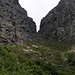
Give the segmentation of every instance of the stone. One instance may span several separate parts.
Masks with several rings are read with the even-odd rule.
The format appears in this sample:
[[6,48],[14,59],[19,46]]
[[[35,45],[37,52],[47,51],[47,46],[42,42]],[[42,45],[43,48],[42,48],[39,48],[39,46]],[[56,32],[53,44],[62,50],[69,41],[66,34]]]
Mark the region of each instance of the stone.
[[18,44],[23,45],[23,41],[29,37],[30,36],[36,33],[36,25],[32,18],[28,17],[27,12],[26,10],[21,7],[18,0],[0,0],[0,43],[3,43],[5,45],[9,45],[16,44],[14,45]]
[[58,5],[49,12],[41,21],[39,33],[40,34],[44,37],[49,38],[47,39],[55,38],[59,40],[60,41],[70,40],[75,39],[75,0],[61,0]]

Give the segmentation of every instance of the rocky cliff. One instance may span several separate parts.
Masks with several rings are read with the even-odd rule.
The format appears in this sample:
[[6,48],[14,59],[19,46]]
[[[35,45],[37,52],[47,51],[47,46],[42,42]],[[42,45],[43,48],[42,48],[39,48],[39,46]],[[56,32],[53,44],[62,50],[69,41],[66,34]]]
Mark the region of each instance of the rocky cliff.
[[75,0],[61,0],[57,6],[53,9],[43,18],[41,22],[40,29],[39,33],[42,34],[43,37],[52,38],[56,38],[61,41],[64,40],[75,39]]
[[35,34],[36,32],[36,27],[35,23],[32,18],[28,17],[27,15],[27,11],[22,8],[18,2],[18,0],[0,0],[0,45],[5,45],[3,44],[8,45],[21,44],[22,45],[23,44],[23,40],[30,36],[31,34]]

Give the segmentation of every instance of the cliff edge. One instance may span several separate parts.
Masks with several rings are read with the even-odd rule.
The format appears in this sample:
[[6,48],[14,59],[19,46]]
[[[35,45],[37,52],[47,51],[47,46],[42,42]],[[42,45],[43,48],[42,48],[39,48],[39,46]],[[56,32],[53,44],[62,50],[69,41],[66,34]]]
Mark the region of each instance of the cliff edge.
[[27,11],[23,9],[20,5],[18,0],[0,0],[0,45],[8,45],[21,44],[22,45],[23,44],[23,40],[24,40],[32,34],[35,34],[36,32],[36,25],[32,18],[28,17],[27,15]]
[[39,34],[40,34],[44,37],[51,39],[52,38],[56,38],[60,41],[66,40],[75,39],[75,0],[61,0],[57,6],[53,9],[43,18],[41,22]]

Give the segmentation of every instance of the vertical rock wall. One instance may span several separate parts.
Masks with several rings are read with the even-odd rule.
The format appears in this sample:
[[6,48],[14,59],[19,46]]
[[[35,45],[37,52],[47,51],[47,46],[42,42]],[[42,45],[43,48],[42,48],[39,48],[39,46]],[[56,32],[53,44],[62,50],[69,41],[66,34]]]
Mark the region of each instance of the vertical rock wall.
[[22,8],[18,2],[18,0],[0,0],[0,45],[13,45],[18,44],[23,45],[23,40],[24,40],[29,36],[32,34],[35,34],[36,32],[36,27],[35,23],[32,18],[28,17],[27,15],[27,11]]
[[42,34],[43,37],[52,38],[56,38],[61,41],[64,40],[75,39],[75,0],[61,0],[57,6],[53,9],[43,18],[41,22],[40,29],[39,33]]

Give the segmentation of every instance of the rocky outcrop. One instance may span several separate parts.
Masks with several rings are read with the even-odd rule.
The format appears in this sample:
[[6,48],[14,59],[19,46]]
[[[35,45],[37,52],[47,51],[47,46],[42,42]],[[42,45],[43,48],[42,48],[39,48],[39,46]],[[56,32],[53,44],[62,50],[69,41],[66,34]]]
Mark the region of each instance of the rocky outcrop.
[[41,22],[40,29],[39,33],[44,37],[51,38],[56,38],[61,41],[65,40],[74,39],[75,39],[75,0],[61,0],[57,6],[53,9],[43,18]]
[[36,26],[34,21],[33,23],[33,19],[27,16],[27,11],[22,8],[18,2],[18,0],[0,0],[0,45],[5,45],[3,44],[7,45],[11,45],[18,44],[22,45],[23,44],[23,40],[24,40],[30,36],[31,34],[35,34],[36,32]]

